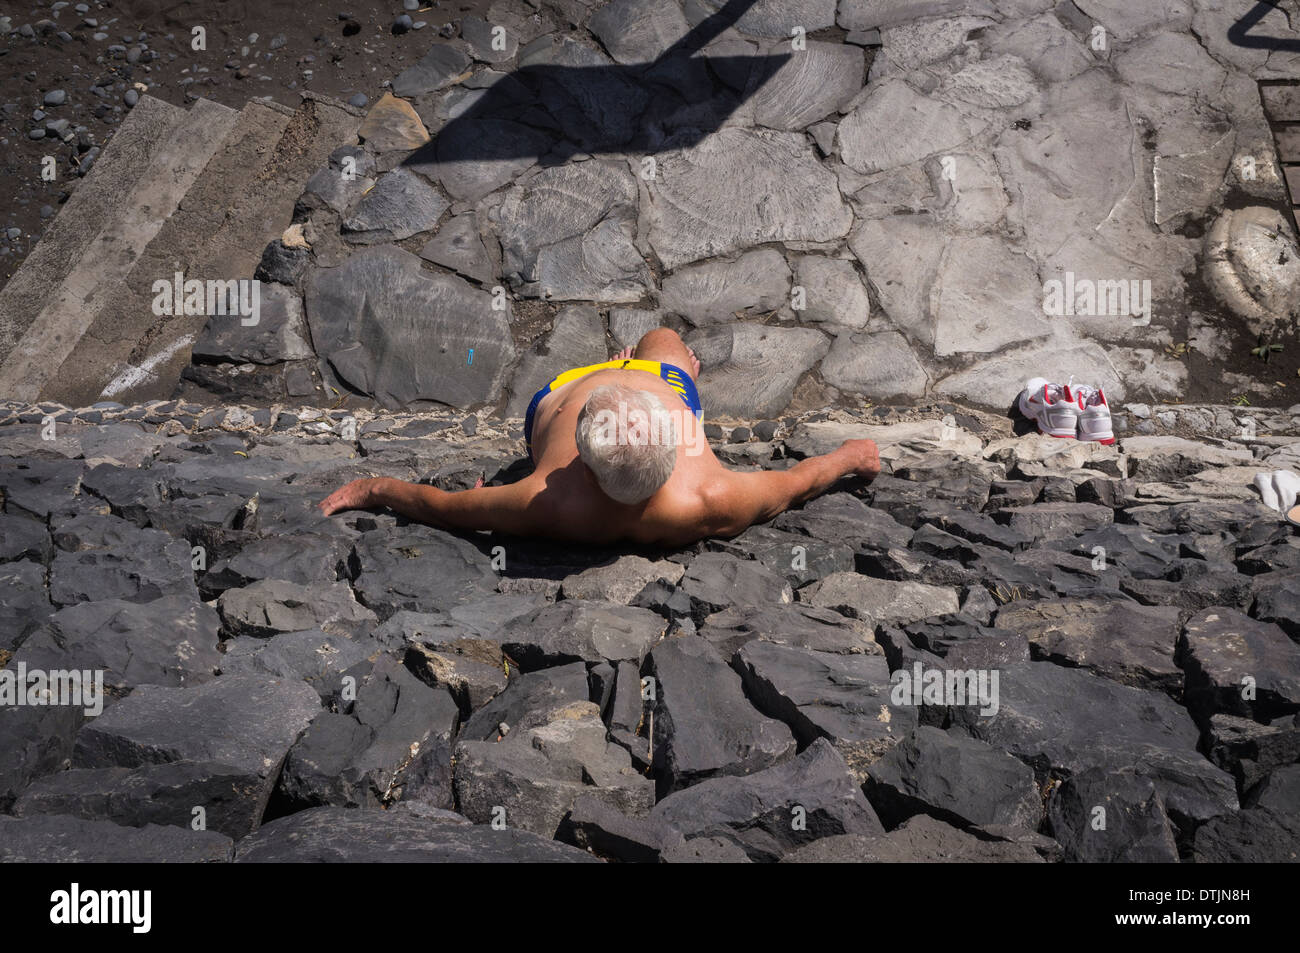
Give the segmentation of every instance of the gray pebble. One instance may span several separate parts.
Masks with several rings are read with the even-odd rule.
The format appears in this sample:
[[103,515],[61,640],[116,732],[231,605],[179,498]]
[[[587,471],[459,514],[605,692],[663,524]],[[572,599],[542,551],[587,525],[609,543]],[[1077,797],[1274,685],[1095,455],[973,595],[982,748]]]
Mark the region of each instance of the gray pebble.
[[419,9],[419,0],[403,0],[403,8],[407,11],[414,11]]
[[359,108],[365,107],[368,101],[368,97],[363,93],[357,93],[348,99],[348,103],[353,106]]
[[278,35],[273,37],[269,45],[272,50],[279,49],[286,45],[287,41],[286,37],[283,35]]
[[48,106],[56,106],[63,105],[67,99],[66,91],[62,89],[55,89],[46,92],[43,98],[44,104]]
[[131,89],[126,91],[123,98],[124,103],[129,107],[133,107],[138,103],[139,97],[138,91],[134,89]]
[[396,18],[393,22],[391,29],[394,35],[400,35],[409,31],[412,26],[412,20],[409,15],[403,14]]
[[421,20],[414,22],[412,29],[417,31],[424,29],[428,25],[426,21]]
[[35,109],[31,115],[32,122],[40,122],[46,117],[46,113],[39,109]]
[[40,210],[40,215],[43,220],[51,217],[56,213],[53,207],[49,205],[43,205]]
[[22,233],[20,228],[16,227],[9,227],[6,232],[7,237],[12,241],[16,241],[20,238]]
[[46,134],[46,130],[42,127],[38,127],[28,131],[28,138],[35,140],[38,140],[44,138]]

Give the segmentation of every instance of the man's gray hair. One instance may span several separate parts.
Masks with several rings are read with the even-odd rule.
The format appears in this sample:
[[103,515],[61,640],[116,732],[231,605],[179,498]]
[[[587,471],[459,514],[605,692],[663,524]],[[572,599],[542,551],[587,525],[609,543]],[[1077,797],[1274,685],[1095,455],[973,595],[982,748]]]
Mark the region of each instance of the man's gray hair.
[[654,393],[621,385],[608,385],[596,388],[589,395],[578,417],[576,432],[576,443],[581,460],[593,472],[601,489],[611,498],[620,503],[633,504],[646,500],[668,480],[676,464],[678,440],[677,429],[670,413]]

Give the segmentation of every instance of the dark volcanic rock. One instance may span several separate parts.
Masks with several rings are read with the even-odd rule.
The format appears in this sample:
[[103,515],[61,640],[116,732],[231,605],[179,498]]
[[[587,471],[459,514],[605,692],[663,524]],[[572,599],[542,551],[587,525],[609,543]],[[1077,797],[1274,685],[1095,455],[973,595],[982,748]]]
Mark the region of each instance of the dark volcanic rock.
[[585,599],[563,601],[512,620],[505,625],[498,636],[503,649],[525,671],[578,661],[641,661],[652,645],[662,637],[666,626],[662,617],[647,609]]
[[0,488],[3,492],[5,512],[11,515],[17,514],[45,521],[53,514],[77,513],[81,503],[75,496],[85,468],[82,461],[60,460],[31,460],[22,462],[17,466],[0,466]]
[[[345,382],[392,408],[418,400],[434,400],[462,408],[498,397],[506,380],[506,369],[515,358],[507,311],[493,309],[491,295],[454,275],[426,273],[417,256],[387,244],[352,253],[339,267],[314,270],[306,279],[306,312],[315,350]],[[474,349],[472,368],[467,356]]]
[[11,652],[22,644],[55,610],[46,593],[46,569],[39,563],[22,560],[15,562],[0,564],[0,650]]
[[655,681],[653,765],[664,794],[718,775],[745,775],[767,767],[795,753],[795,741],[785,724],[760,714],[746,699],[739,676],[731,670],[708,642],[694,635],[664,641],[649,654],[649,670]]
[[851,835],[828,837],[800,848],[783,858],[783,862],[797,863],[1037,863],[1043,860],[1032,847],[1016,843],[980,839],[928,815],[918,815],[890,833],[873,836]]
[[583,794],[576,799],[561,828],[559,838],[600,856],[627,862],[657,862],[666,851],[685,843],[682,833],[659,817],[629,817],[599,798],[589,794]]
[[497,739],[500,725],[512,727],[531,712],[561,707],[566,704],[587,701],[589,697],[589,688],[585,665],[581,661],[520,675],[513,674],[507,689],[477,710],[462,726],[460,737],[461,741],[480,741]]
[[1129,507],[1122,511],[1122,522],[1140,524],[1157,534],[1195,533],[1200,534],[1224,532],[1239,538],[1264,528],[1265,537],[1252,544],[1258,546],[1286,536],[1285,524],[1278,525],[1276,513],[1258,501],[1235,502],[1227,501],[1184,502],[1170,506],[1154,504]]
[[59,607],[110,599],[122,599],[133,602],[148,602],[166,595],[180,595],[197,599],[189,545],[157,530],[140,528],[120,518],[108,515],[86,514],[66,519],[54,519],[51,536],[59,549],[50,565],[50,600]]
[[841,542],[820,540],[801,534],[760,525],[751,527],[732,539],[708,541],[707,545],[721,552],[755,560],[768,569],[782,576],[793,586],[797,587],[835,572],[852,571],[855,567],[853,547]]
[[1250,616],[1265,622],[1271,622],[1281,627],[1295,642],[1300,643],[1300,572],[1269,573],[1255,577],[1253,581],[1254,600],[1250,608]]
[[1224,714],[1215,714],[1209,720],[1209,745],[1208,756],[1213,763],[1234,775],[1243,791],[1251,789],[1274,768],[1300,761],[1300,725],[1294,716],[1266,725],[1247,718]]
[[409,527],[396,531],[377,531],[364,534],[355,546],[356,571],[354,575],[354,586],[359,599],[383,620],[402,609],[424,612],[449,609],[459,603],[482,599],[495,592],[499,577],[490,567],[491,559],[466,540],[427,527]]
[[820,737],[830,741],[859,780],[864,779],[869,766],[902,739],[916,724],[917,714],[915,708],[891,704],[889,666],[882,656],[838,655],[755,641],[738,650],[734,663],[742,678],[747,694],[761,711],[788,724],[802,746]]
[[1025,549],[1035,541],[1032,537],[1019,532],[1014,528],[997,523],[990,517],[955,507],[947,507],[940,510],[922,514],[924,520],[949,533],[969,541],[998,547],[1010,551],[1019,551]]
[[1174,697],[1180,697],[1184,675],[1173,659],[1180,632],[1180,610],[1173,607],[1147,607],[1130,603],[1075,600],[1015,601],[997,610],[995,626],[1023,635],[1029,641],[1034,658],[1070,666],[1086,668],[1123,684],[1162,690]]
[[828,652],[877,655],[882,651],[874,638],[873,627],[862,621],[850,618],[832,610],[801,604],[794,605],[746,606],[731,607],[706,617],[699,629],[699,635],[713,644],[721,657],[729,659],[744,644],[757,640]]
[[337,537],[330,538],[308,533],[289,536],[274,536],[251,541],[232,556],[213,561],[198,583],[206,598],[214,598],[227,589],[246,586],[261,580],[274,579],[306,586],[322,583],[332,583],[342,578],[352,546],[345,540]]
[[1300,764],[1290,764],[1273,770],[1251,793],[1249,800],[1244,806],[1266,808],[1282,813],[1294,813],[1300,803]]
[[705,781],[661,800],[650,813],[650,820],[665,822],[688,838],[726,830],[753,860],[775,860],[800,845],[824,837],[845,834],[881,834],[884,830],[843,760],[829,743],[819,739],[794,759],[745,777],[723,777]]
[[1244,610],[1251,604],[1253,593],[1250,578],[1235,572],[1230,566],[1221,568],[1198,559],[1179,559],[1170,565],[1167,580],[1123,580],[1120,584],[1122,590],[1139,602],[1148,605],[1177,605],[1185,610],[1195,611],[1214,606],[1229,606]]
[[235,638],[224,643],[225,653],[220,662],[223,675],[246,674],[301,679],[315,690],[326,704],[339,700],[345,676],[349,676],[358,681],[369,671],[382,649],[375,642],[354,640],[343,635],[326,633],[320,628],[280,634],[267,639],[252,637]]
[[259,816],[269,797],[285,753],[320,709],[320,698],[309,686],[299,681],[230,674],[190,689],[142,685],[78,732],[72,764],[79,768],[128,767],[185,761],[210,761],[231,765],[259,778],[259,787],[247,793],[250,806]]
[[654,803],[654,784],[633,767],[631,757],[622,746],[609,742],[596,705],[585,700],[527,714],[501,741],[465,741],[456,746],[455,800],[466,816],[477,823],[499,823],[553,837],[579,796],[590,795],[626,814],[644,814]]
[[118,600],[88,602],[70,606],[50,615],[47,625],[28,638],[18,656],[34,668],[103,671],[105,689],[127,690],[143,684],[179,687],[197,684],[212,679],[223,658],[218,649],[219,619],[214,609],[187,596],[171,595],[143,604]]
[[338,634],[364,634],[376,623],[375,613],[354,600],[351,590],[345,582],[319,583],[309,586],[276,579],[264,579],[241,588],[227,589],[217,601],[226,637],[250,636],[266,638],[282,633],[318,628]]
[[802,533],[817,540],[842,543],[856,550],[868,548],[906,547],[911,539],[911,531],[882,509],[869,506],[851,494],[841,492],[828,494],[810,501],[800,509],[783,512],[771,524],[774,528]]
[[1300,860],[1300,812],[1281,813],[1267,808],[1258,808],[1231,814],[1212,820],[1197,830],[1194,847],[1194,858],[1197,863],[1294,863]]
[[932,586],[921,583],[881,579],[856,573],[833,574],[800,590],[799,600],[818,607],[829,608],[876,625],[903,623],[958,611],[959,603],[957,594],[952,588]]
[[0,810],[7,809],[17,794],[34,778],[63,768],[72,752],[76,733],[85,719],[85,709],[66,705],[54,706],[18,706],[6,704],[0,706]]
[[35,863],[221,863],[231,861],[234,847],[230,838],[214,831],[195,831],[187,828],[155,825],[128,828],[105,820],[90,820],[60,815],[36,815],[22,818],[0,816],[0,861]]
[[26,517],[0,514],[0,563],[16,560],[32,560],[38,563],[47,564],[55,551],[47,529],[43,523]]
[[[981,624],[964,612],[904,624],[896,629],[887,628],[881,638],[892,645],[901,646],[901,638],[916,648],[937,655],[953,668],[999,668],[1028,661],[1030,657],[1029,644],[1023,635],[1001,628]],[[903,664],[897,653],[887,650],[886,654],[893,669]]]
[[995,519],[1004,520],[1012,530],[1036,542],[1074,536],[1096,529],[1113,522],[1114,514],[1110,508],[1095,504],[1083,503],[1053,502],[1015,508],[993,514]]
[[13,812],[19,816],[62,814],[93,820],[106,819],[132,828],[155,824],[189,828],[201,817],[204,828],[238,839],[258,828],[262,818],[255,792],[263,783],[256,773],[220,763],[183,761],[172,763],[142,765],[136,769],[120,768],[77,769],[51,774],[32,783],[14,804]]
[[754,560],[739,559],[726,553],[706,552],[692,560],[681,581],[681,587],[690,598],[697,623],[710,614],[736,604],[759,606],[772,604],[787,605],[793,601],[793,591],[786,579]]
[[486,825],[470,825],[445,812],[423,814],[400,806],[388,811],[359,811],[336,807],[313,808],[268,823],[239,844],[236,862],[320,862],[349,863],[382,862],[432,863],[478,862],[588,862],[596,860],[584,851],[516,829],[495,830]]
[[1205,716],[1220,712],[1266,720],[1300,710],[1300,649],[1278,626],[1254,620],[1232,609],[1216,607],[1199,613],[1187,621],[1179,647],[1179,660],[1187,672],[1186,691],[1187,703],[1192,710]]
[[1131,768],[1118,771],[1097,768],[1088,768],[1073,775],[1053,790],[1048,803],[1048,816],[1054,837],[1065,849],[1065,859],[1080,862],[1176,863],[1179,858],[1173,830],[1162,798],[1151,778],[1138,776]]
[[1199,734],[1188,712],[1163,693],[1126,686],[1078,669],[1069,669],[1046,662],[1033,662],[1000,671],[998,688],[999,708],[993,716],[983,716],[975,706],[953,706],[948,709],[954,726],[1025,761],[1033,767],[1040,782],[1051,773],[1061,778],[1091,766],[1111,770],[1132,765],[1140,776],[1152,778],[1179,830],[1190,830],[1197,823],[1237,807],[1237,794],[1231,777],[1211,764],[1197,750]]
[[1017,758],[964,735],[922,725],[901,739],[898,744],[868,767],[864,791],[884,823],[892,827],[916,813],[926,813],[958,826],[1001,825],[1035,831],[1041,819],[1042,805],[1032,770]]
[[446,690],[430,688],[392,659],[383,656],[356,691],[355,702],[347,714],[326,711],[319,714],[290,750],[277,786],[277,795],[294,808],[329,805],[375,808],[409,796],[444,809],[452,805],[450,747],[460,712]]

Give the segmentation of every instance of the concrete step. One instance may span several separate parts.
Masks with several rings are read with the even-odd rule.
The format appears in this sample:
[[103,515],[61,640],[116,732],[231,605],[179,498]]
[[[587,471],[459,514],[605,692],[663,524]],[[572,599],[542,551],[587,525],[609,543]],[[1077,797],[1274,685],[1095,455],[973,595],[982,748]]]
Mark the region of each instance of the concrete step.
[[[228,206],[240,197],[237,184],[256,177],[264,168],[292,118],[293,111],[280,105],[251,101],[239,113],[233,125],[171,215],[140,254],[113,293],[107,296],[93,321],[42,393],[49,399],[83,406],[101,399],[116,399],[116,392],[149,377],[150,367],[130,366],[129,358],[159,321],[169,327],[176,319],[153,315],[154,282],[160,279],[173,280],[178,271],[187,279],[226,277],[206,270],[208,245],[226,223]],[[166,344],[185,350],[183,319],[177,324],[178,334]]]
[[185,110],[150,96],[144,96],[119,126],[106,149],[45,230],[42,237],[0,293],[0,362],[4,361],[50,299],[53,291],[59,288],[106,225],[121,214],[122,198],[135,188],[140,173],[188,115]]
[[[306,181],[339,145],[354,142],[362,113],[335,101],[308,95],[297,110],[257,100],[247,104],[231,133],[190,188],[174,214],[146,248],[111,304],[101,311],[83,340],[72,350],[53,383],[42,392],[44,398],[82,406],[104,398],[127,402],[170,397],[179,381],[181,370],[189,363],[191,346],[208,320],[207,315],[154,315],[154,283],[160,279],[173,280],[178,270],[187,279],[233,281],[252,278],[265,246],[283,233],[292,220],[293,209]],[[241,320],[236,314],[214,320]]]
[[[102,227],[81,252],[61,282],[50,286],[40,295],[45,302],[0,366],[0,394],[12,398],[36,400],[47,390],[59,391],[55,376],[107,302],[112,299],[136,261],[174,211],[235,122],[238,112],[208,100],[198,100],[179,122],[160,132],[147,164],[138,165],[139,174],[131,187],[112,194],[113,205]],[[119,130],[105,151],[105,157],[117,149]],[[89,183],[89,175],[78,191]]]

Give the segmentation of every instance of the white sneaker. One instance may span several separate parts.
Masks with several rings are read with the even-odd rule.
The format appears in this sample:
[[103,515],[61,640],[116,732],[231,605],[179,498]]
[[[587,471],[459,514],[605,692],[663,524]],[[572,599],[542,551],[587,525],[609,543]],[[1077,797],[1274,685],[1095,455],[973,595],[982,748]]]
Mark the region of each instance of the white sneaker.
[[1107,445],[1115,444],[1111,415],[1103,390],[1085,385],[1080,385],[1072,391],[1078,395],[1079,402],[1083,409],[1079,417],[1079,440],[1094,441]]
[[1082,409],[1077,397],[1067,385],[1053,384],[1042,378],[1032,378],[1027,384],[1019,399],[1019,409],[1025,417],[1035,421],[1040,433],[1059,438],[1076,438],[1080,413]]

